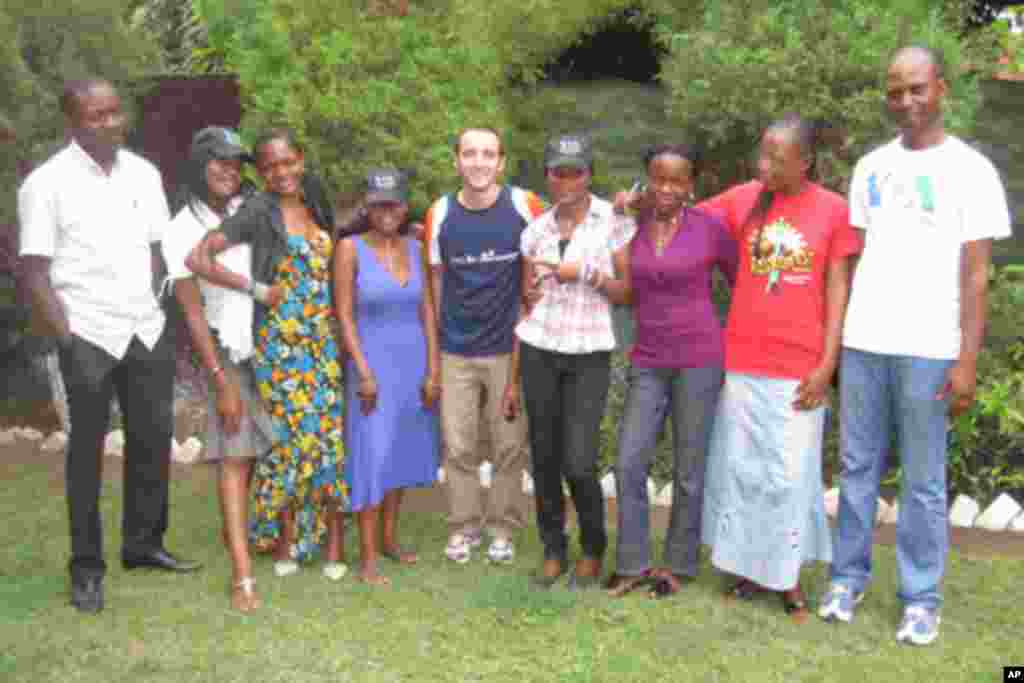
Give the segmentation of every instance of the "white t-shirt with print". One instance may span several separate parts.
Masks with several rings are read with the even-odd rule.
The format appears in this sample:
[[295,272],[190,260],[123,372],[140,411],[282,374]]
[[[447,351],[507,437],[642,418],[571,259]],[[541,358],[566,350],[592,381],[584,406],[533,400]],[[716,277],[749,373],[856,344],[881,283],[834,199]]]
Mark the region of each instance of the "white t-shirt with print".
[[922,150],[908,150],[898,139],[873,151],[859,161],[854,172],[849,198],[852,226],[865,230],[865,245],[855,273],[844,328],[843,346],[870,352],[938,359],[956,359],[961,346],[960,303],[961,246],[966,242],[1010,236],[1010,218],[1003,186],[996,170],[989,160],[955,136],[949,136],[939,145]]

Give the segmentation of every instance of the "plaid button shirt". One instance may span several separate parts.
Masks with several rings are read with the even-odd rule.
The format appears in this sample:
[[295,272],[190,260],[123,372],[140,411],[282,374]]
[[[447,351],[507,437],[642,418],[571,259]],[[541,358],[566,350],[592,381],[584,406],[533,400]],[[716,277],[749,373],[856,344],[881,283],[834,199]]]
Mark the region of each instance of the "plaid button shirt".
[[[542,297],[528,316],[517,325],[516,333],[522,341],[538,348],[559,353],[578,354],[613,350],[616,345],[611,312],[611,304],[605,295],[581,281],[562,283],[551,277],[543,279],[540,286]],[[574,231],[563,258],[559,254],[559,232],[553,207],[527,226],[521,237],[521,251],[524,257],[557,263],[561,261],[583,263],[597,268],[607,278],[615,277],[612,255],[627,245],[637,230],[632,217],[615,214],[610,203],[593,195],[587,215]]]

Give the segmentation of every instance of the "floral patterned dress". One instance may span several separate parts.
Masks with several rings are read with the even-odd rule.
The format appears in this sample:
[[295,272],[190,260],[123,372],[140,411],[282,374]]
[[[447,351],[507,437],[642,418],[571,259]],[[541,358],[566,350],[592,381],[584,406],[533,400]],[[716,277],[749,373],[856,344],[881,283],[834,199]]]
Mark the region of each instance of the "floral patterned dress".
[[255,514],[250,534],[258,550],[272,550],[281,532],[279,512],[289,505],[296,521],[292,555],[301,560],[310,559],[325,538],[327,507],[332,501],[347,509],[348,492],[344,477],[344,447],[342,439],[342,416],[343,398],[329,270],[333,247],[330,237],[321,230],[310,241],[299,235],[288,235],[288,256],[277,266],[274,285],[284,286],[285,297],[277,307],[269,310],[257,332],[253,366],[260,396],[268,403],[273,422],[275,444],[269,455],[257,462],[254,477]]

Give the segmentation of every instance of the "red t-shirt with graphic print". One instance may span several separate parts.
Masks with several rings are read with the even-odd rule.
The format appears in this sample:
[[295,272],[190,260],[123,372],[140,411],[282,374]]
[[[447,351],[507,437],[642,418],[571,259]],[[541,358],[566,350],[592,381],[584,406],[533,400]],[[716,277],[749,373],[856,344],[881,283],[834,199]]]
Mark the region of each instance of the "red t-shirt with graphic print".
[[858,253],[862,248],[861,236],[850,226],[848,203],[839,195],[813,183],[807,183],[802,191],[795,195],[776,194],[764,219],[745,224],[762,187],[760,181],[752,181],[733,188],[698,205],[723,219],[739,245],[739,265],[732,295],[725,340],[725,367],[731,372],[801,380],[819,364],[823,350],[826,301],[826,275],[829,262]]

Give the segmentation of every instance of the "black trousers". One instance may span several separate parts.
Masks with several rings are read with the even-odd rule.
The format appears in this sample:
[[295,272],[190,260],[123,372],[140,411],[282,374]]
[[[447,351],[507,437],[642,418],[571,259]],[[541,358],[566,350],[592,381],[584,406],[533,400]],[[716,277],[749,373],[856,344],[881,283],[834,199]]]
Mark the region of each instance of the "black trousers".
[[66,457],[66,495],[69,513],[71,541],[70,571],[73,575],[104,574],[105,568],[99,498],[101,488],[104,442],[109,424],[111,400],[115,390],[123,416],[125,437],[124,460],[122,535],[122,556],[137,556],[160,548],[168,522],[168,490],[171,440],[173,433],[173,385],[175,370],[173,336],[167,329],[151,351],[135,336],[124,357],[119,360],[95,345],[75,335],[70,344],[59,349],[60,368],[66,388],[71,431]]
[[565,510],[562,486],[563,476],[567,482],[577,513],[583,556],[594,559],[602,558],[607,547],[604,504],[597,468],[600,446],[600,425],[604,414],[610,379],[610,353],[564,354],[547,351],[522,343],[520,352],[524,400],[528,421],[538,527],[546,559],[566,559],[568,541],[565,530]]

